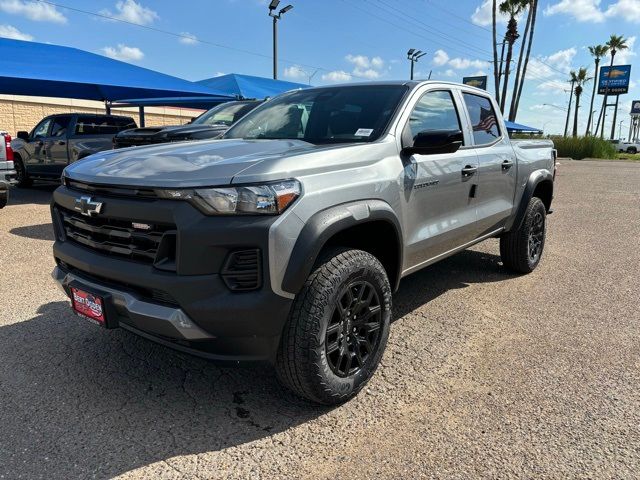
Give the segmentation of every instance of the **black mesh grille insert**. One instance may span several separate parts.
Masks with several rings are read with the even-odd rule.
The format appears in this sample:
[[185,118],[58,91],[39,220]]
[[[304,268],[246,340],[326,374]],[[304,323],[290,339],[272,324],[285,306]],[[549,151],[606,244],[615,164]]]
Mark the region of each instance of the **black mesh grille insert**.
[[231,252],[227,258],[221,274],[224,281],[228,288],[233,291],[248,291],[257,289],[261,287],[262,279],[260,249],[248,249]]
[[79,213],[57,207],[67,239],[91,249],[102,253],[115,255],[150,264],[154,262],[161,241],[164,234],[175,230],[175,226],[139,223],[136,229],[131,221],[108,218],[102,216],[90,217],[84,216]]

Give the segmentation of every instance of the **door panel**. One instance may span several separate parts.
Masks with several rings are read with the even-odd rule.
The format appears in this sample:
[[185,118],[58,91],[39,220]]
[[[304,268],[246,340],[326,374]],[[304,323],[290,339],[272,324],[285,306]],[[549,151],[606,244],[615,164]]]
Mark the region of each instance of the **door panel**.
[[71,118],[70,116],[54,117],[49,137],[45,140],[46,156],[46,170],[48,175],[55,176],[59,176],[68,163],[68,143],[67,139]]
[[30,173],[40,174],[44,173],[46,169],[45,144],[44,142],[48,136],[51,124],[51,118],[44,118],[31,132],[29,141],[25,148],[28,154],[28,158],[26,161],[27,167]]
[[[427,262],[431,259],[474,239],[476,218],[475,202],[471,195],[478,172],[466,175],[462,172],[465,167],[479,168],[475,149],[462,146],[456,153],[402,156],[404,167],[404,201],[403,210],[406,242],[403,271],[409,270]],[[462,130],[459,112],[461,107],[456,96],[446,89],[426,91],[415,103],[402,134],[403,142],[411,142],[419,132],[450,130]],[[470,136],[464,135],[465,143],[469,143]]]
[[475,150],[479,161],[478,186],[476,194],[478,219],[476,232],[478,236],[499,229],[512,213],[516,183],[517,165],[515,154],[505,132],[501,132],[501,124],[492,101],[487,97],[466,92],[462,95],[471,124]]
[[477,197],[478,227],[479,235],[494,230],[503,226],[505,221],[512,213],[516,183],[517,168],[515,156],[511,145],[506,142],[501,142],[490,147],[478,149],[479,169]]
[[405,168],[405,178],[415,177],[413,181],[405,182],[406,213],[405,217],[406,233],[405,270],[473,240],[475,236],[476,211],[474,198],[470,196],[476,180],[474,175],[465,177],[461,171],[467,166],[478,167],[477,155],[473,149],[465,149],[452,154],[432,155],[413,155]]

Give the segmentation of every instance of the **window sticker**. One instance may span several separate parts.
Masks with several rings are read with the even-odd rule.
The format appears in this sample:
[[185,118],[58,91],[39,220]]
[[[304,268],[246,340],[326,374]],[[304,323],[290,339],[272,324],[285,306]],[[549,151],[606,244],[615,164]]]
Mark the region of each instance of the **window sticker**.
[[364,128],[360,128],[355,132],[354,136],[365,137],[366,137],[370,136],[373,132],[375,130],[371,129]]

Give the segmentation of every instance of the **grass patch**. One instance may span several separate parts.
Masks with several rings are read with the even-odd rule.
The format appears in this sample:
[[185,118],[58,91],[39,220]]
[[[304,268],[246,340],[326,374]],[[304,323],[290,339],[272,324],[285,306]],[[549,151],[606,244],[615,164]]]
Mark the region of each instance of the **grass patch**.
[[615,147],[609,141],[601,139],[597,137],[551,137],[558,152],[559,157],[567,157],[577,160],[581,160],[587,158],[614,159],[619,159],[618,154]]
[[636,161],[640,162],[640,153],[636,154],[622,153],[618,153],[617,155],[617,159],[631,161]]

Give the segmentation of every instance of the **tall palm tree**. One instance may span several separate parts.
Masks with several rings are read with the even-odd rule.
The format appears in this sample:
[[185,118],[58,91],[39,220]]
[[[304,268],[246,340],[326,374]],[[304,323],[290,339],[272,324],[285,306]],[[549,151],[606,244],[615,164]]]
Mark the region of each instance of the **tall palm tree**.
[[508,120],[511,121],[515,121],[515,101],[517,96],[521,73],[526,44],[528,39],[532,16],[532,1],[530,0],[527,2],[529,6],[526,24],[520,49],[518,61],[516,69],[516,73],[513,85]]
[[513,114],[513,121],[515,121],[517,114],[526,76],[527,69],[530,57],[536,22],[538,5],[538,0],[532,0],[530,5],[531,17],[531,27],[529,33],[528,45],[519,85],[517,85],[517,94],[514,88],[514,93],[516,97]]
[[581,67],[578,72],[572,71],[570,73],[571,81],[575,84],[575,88],[574,92],[576,99],[574,118],[573,133],[573,137],[577,137],[578,131],[578,116],[580,104],[580,98],[583,92],[583,85],[592,79],[588,77],[588,73],[587,68]]
[[500,97],[499,93],[500,87],[500,76],[498,72],[498,65],[497,42],[497,17],[496,13],[497,5],[497,0],[493,0],[492,5],[492,29],[493,51],[493,69],[494,73],[495,93],[496,101],[500,103]]
[[[627,41],[623,36],[611,35],[609,40],[606,44],[609,48],[611,56],[610,68],[612,69],[616,53],[628,48]],[[604,138],[604,129],[606,117],[606,106],[608,101],[609,81],[606,82],[605,93],[602,108],[602,124],[601,137]],[[612,127],[611,140],[615,135],[615,120]]]
[[588,48],[591,55],[594,59],[594,81],[592,94],[590,104],[589,113],[585,135],[591,134],[591,127],[593,111],[593,106],[596,95],[596,91],[599,80],[599,65],[602,58],[607,55],[609,49],[608,45],[598,45],[594,46],[589,46]]
[[519,37],[518,28],[518,23],[517,18],[528,5],[530,0],[504,0],[499,7],[501,13],[509,15],[509,20],[507,26],[507,31],[505,37],[507,44],[507,54],[505,64],[504,81],[500,105],[501,111],[504,115],[507,92],[507,89],[513,53],[513,46]]

